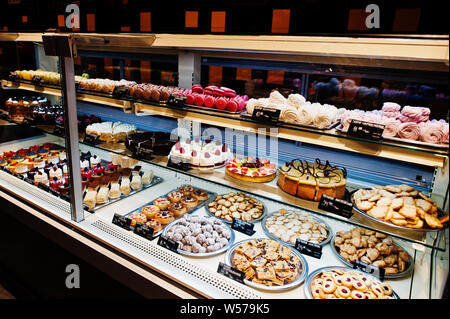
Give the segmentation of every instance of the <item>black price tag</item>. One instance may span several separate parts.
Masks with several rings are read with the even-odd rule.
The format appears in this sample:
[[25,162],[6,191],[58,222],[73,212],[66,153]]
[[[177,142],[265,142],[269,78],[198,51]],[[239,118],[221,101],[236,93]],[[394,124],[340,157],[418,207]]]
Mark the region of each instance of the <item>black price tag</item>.
[[178,242],[164,236],[160,236],[158,240],[157,244],[163,247],[176,253],[178,253],[178,249],[179,245]]
[[34,185],[34,180],[31,179],[27,177],[23,180],[29,184]]
[[119,214],[114,214],[112,221],[112,223],[126,230],[131,230],[131,224],[132,220],[124,216],[118,215]]
[[84,143],[92,145],[97,145],[99,142],[99,136],[89,134],[85,134],[85,136],[83,140],[83,144]]
[[190,162],[191,161],[180,158],[172,156],[170,157],[169,157],[167,166],[173,168],[178,169],[184,171],[188,171],[191,169],[190,166]]
[[24,117],[23,121],[22,123],[24,124],[33,125],[35,124],[35,120],[32,118]]
[[148,226],[141,223],[137,223],[134,228],[134,233],[149,240],[151,240],[155,239],[154,234],[154,229]]
[[8,173],[12,175],[14,175],[14,174],[9,168],[5,167],[4,168],[3,170]]
[[245,273],[237,269],[225,264],[221,262],[219,262],[219,266],[218,267],[217,272],[227,277],[240,283],[244,284],[245,274]]
[[70,195],[68,194],[60,194],[60,198],[64,200],[65,200],[65,201],[70,203],[71,202],[70,197]]
[[296,240],[295,249],[297,250],[301,253],[315,258],[320,259],[322,255],[322,246],[317,244],[298,239]]
[[247,235],[251,236],[255,233],[254,228],[254,224],[249,223],[235,218],[233,218],[233,221],[231,227],[234,230],[238,231]]
[[53,195],[57,197],[61,196],[60,195],[60,193],[54,189],[50,187],[49,188],[49,192]]
[[186,104],[185,104],[187,97],[182,95],[171,95],[168,100],[167,103],[169,105],[182,108],[186,107]]
[[338,215],[346,218],[350,218],[353,214],[353,204],[350,202],[340,199],[324,194],[323,194],[320,200],[318,208]]
[[116,97],[117,98],[125,98],[128,94],[129,89],[125,86],[115,86],[113,91],[112,96]]
[[142,159],[151,161],[154,158],[152,157],[153,151],[150,149],[142,148],[138,146],[137,145],[135,152],[133,153],[133,157],[137,159]]
[[252,119],[256,121],[268,123],[278,123],[280,114],[281,110],[280,109],[276,109],[260,107],[255,107],[255,108],[252,114]]
[[372,275],[376,277],[382,281],[384,280],[385,270],[385,269],[372,265],[363,262],[358,260],[356,260],[353,264],[353,269],[356,269]]
[[45,191],[50,192],[50,187],[47,185],[40,183],[38,184],[38,188],[39,188]]
[[55,125],[53,132],[53,134],[58,136],[63,137],[65,136],[65,131],[64,126],[60,125],[56,124],[58,125]]
[[363,121],[353,119],[350,124],[349,128],[347,132],[348,135],[360,138],[375,140],[379,140],[382,139],[382,135],[384,131],[385,125]]
[[14,174],[14,176],[21,180],[24,180],[25,178],[25,176],[21,174]]

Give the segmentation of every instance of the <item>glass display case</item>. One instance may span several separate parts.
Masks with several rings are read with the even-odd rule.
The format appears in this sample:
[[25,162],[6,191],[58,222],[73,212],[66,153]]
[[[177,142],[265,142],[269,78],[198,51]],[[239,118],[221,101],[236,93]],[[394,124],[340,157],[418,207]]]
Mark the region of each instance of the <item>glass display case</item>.
[[[190,35],[15,34],[1,33],[2,58],[0,191],[11,194],[80,230],[86,240],[101,241],[112,254],[124,255],[147,272],[159,274],[155,282],[166,290],[175,282],[181,291],[209,298],[334,298],[352,294],[353,298],[440,298],[448,277],[448,37],[391,38],[387,37],[360,38]],[[31,45],[34,52],[31,62],[23,58]],[[327,272],[336,279],[331,286],[325,281]],[[344,280],[354,274],[350,288]],[[356,288],[362,279],[365,289]]]

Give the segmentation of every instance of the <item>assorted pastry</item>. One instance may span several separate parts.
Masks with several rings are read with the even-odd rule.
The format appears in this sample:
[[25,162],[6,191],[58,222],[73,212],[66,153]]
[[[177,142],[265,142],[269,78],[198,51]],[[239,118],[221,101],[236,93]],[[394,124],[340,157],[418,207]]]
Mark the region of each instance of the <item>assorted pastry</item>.
[[296,124],[315,127],[320,129],[324,129],[329,127],[336,123],[345,110],[346,109],[339,109],[332,105],[307,102],[303,96],[299,94],[290,94],[286,99],[279,91],[275,90],[270,93],[269,98],[249,99],[246,105],[246,110],[247,114],[252,115],[255,109],[262,108],[280,109],[280,121],[292,124]]
[[373,277],[370,277],[359,271],[355,270],[348,270],[340,268],[329,270],[323,270],[316,276],[312,280],[310,289],[313,299],[395,299],[392,287],[387,282],[381,282]]
[[309,162],[301,159],[295,159],[279,168],[278,186],[287,193],[308,200],[320,201],[323,193],[336,198],[343,199],[346,193],[347,172],[345,168],[341,167],[333,166],[327,161],[325,163],[318,159],[313,162]]
[[98,123],[94,123],[87,126],[85,132],[90,135],[97,136],[100,141],[107,142],[112,142],[114,143],[127,141],[126,140],[128,136],[137,132],[137,129],[135,125],[128,124],[119,122],[102,122]]
[[[165,196],[159,197],[137,211],[125,216],[133,220],[132,225],[133,227],[137,221],[153,228],[155,232],[162,230],[166,225],[175,220],[194,210],[209,198],[208,192],[201,189],[195,188],[189,185],[184,185],[175,190],[170,192]],[[161,226],[159,227],[151,227],[152,224]]]
[[196,169],[203,171],[211,171],[215,168],[223,166],[232,157],[232,153],[227,145],[219,141],[204,140],[204,141],[199,138],[195,138],[193,139],[187,139],[184,141],[177,141],[170,151],[169,158],[172,162],[176,162],[189,164],[189,168]]
[[25,118],[33,118],[34,113],[37,108],[41,108],[50,107],[49,102],[47,98],[40,96],[24,96],[19,98],[17,97],[11,97],[5,101],[3,110],[7,113],[8,118],[15,122],[19,124],[23,122]]
[[290,247],[284,246],[277,241],[268,239],[256,239],[242,242],[235,247],[231,255],[231,266],[245,273],[245,278],[254,283],[266,286],[282,286],[290,283],[296,280],[304,270],[299,257],[295,255]]
[[305,212],[289,211],[285,209],[280,209],[265,220],[265,227],[270,234],[279,239],[289,244],[294,245],[296,244],[297,239],[307,241],[312,243],[319,244],[328,238],[330,230],[328,229],[327,225],[319,221],[310,214]]
[[174,225],[167,229],[166,233],[167,237],[179,243],[179,249],[189,253],[200,254],[213,253],[229,245],[232,235],[231,229],[218,219],[213,217],[201,217],[188,215],[184,214]]
[[10,77],[13,80],[23,80],[49,84],[58,85],[61,83],[61,78],[60,74],[56,72],[46,71],[41,70],[18,70],[11,72]]
[[228,222],[232,222],[234,218],[244,221],[249,222],[253,221],[262,217],[264,213],[264,205],[256,199],[242,192],[231,192],[227,194],[217,196],[212,202],[208,204],[208,211],[215,216]]
[[394,243],[391,237],[371,230],[357,227],[345,232],[337,232],[334,241],[334,245],[337,253],[348,262],[352,264],[357,260],[384,269],[386,274],[396,274],[404,272],[408,267],[410,260],[409,254]]
[[254,182],[262,183],[272,181],[276,176],[276,165],[272,163],[271,164],[269,159],[264,159],[254,158],[249,156],[244,159],[240,159],[234,158],[229,160],[226,166],[226,174],[236,179],[247,181]]
[[401,226],[413,229],[422,229],[426,228],[437,229],[441,229],[448,224],[449,215],[439,216],[437,204],[424,194],[410,186],[402,184],[398,185],[376,186],[371,189],[361,189],[355,192],[352,197],[354,204],[358,209],[371,216],[382,221],[398,226]]

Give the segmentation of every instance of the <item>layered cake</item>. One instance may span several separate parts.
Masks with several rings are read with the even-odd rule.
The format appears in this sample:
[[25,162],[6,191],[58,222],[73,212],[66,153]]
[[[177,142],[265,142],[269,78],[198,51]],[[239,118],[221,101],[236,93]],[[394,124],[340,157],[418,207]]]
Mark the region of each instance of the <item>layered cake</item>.
[[127,137],[131,134],[133,134],[137,132],[136,126],[119,122],[104,122],[100,123],[96,123],[86,126],[86,134],[94,135],[99,137],[99,140],[106,142],[116,142],[125,141]]
[[226,174],[232,177],[237,179],[246,181],[262,183],[272,181],[276,176],[276,165],[272,163],[267,159],[263,159],[248,157],[244,159],[240,159],[234,158],[228,161],[228,163],[226,166]]
[[139,149],[149,151],[154,155],[162,155],[167,156],[177,140],[171,140],[171,134],[164,132],[155,132],[150,131],[146,132],[140,133],[135,133],[130,135],[126,138],[125,145],[128,149],[134,153]]
[[169,156],[170,160],[185,163],[189,163],[190,168],[206,170],[223,166],[232,157],[232,153],[226,144],[219,141],[214,142],[209,140],[203,141],[197,138],[192,140],[188,139],[185,141],[179,141],[173,146]]
[[278,186],[284,191],[292,195],[309,200],[320,201],[322,194],[324,194],[341,199],[345,197],[347,177],[347,173],[346,169],[333,166],[327,161],[324,163],[318,159],[313,162],[309,162],[299,159],[295,159],[288,163],[285,163],[279,170]]

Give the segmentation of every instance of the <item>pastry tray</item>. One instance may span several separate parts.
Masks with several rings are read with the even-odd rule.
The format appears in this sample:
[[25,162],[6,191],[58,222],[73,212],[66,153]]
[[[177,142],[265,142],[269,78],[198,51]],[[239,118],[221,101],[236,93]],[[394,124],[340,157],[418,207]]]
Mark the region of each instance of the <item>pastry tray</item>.
[[[208,199],[207,199],[189,211],[186,212],[186,214],[191,214],[206,205],[209,204],[210,201],[217,196],[217,194],[212,192],[207,191],[197,187],[193,188],[208,192]],[[124,215],[124,217],[126,217],[134,213],[139,213],[141,212],[143,207],[147,206],[152,205],[153,201],[153,200],[143,205],[136,209]],[[154,199],[161,198],[167,198],[167,195],[172,192],[176,191],[183,186],[191,186],[189,185],[182,185],[177,188],[172,190],[161,196],[159,196]],[[166,227],[172,223],[169,223],[159,231],[152,236],[156,237],[162,234]],[[177,218],[173,221],[176,221],[180,218]]]
[[[343,270],[344,271],[357,271],[374,281],[381,283],[381,281],[376,277],[370,274],[366,273],[356,270],[345,267],[337,266],[329,266],[331,267],[326,267],[320,268],[311,273],[306,280],[304,285],[304,289],[305,295],[307,299],[314,299],[311,292],[311,286],[314,279],[323,271]],[[394,292],[393,290],[392,295],[395,299],[399,299],[401,298],[397,295],[395,291]]]
[[[225,223],[230,224],[232,224],[232,221],[229,221],[225,219],[217,217],[211,211],[210,213],[209,207],[207,204],[205,207],[207,214],[213,217],[217,218]],[[259,200],[263,205],[263,214],[258,218],[247,222],[250,223],[255,223],[263,219],[267,213],[267,210],[266,205],[265,205]],[[216,195],[208,204],[214,201],[218,194],[216,194]]]
[[[298,276],[295,280],[285,285],[281,286],[267,286],[260,284],[258,284],[244,278],[244,283],[249,286],[258,289],[270,291],[282,291],[291,289],[296,287],[302,284],[305,280],[308,274],[309,269],[308,264],[305,258],[295,249],[291,249],[291,254],[293,254],[299,258],[301,266],[301,271]],[[225,259],[225,264],[233,267],[232,262],[232,258],[234,254],[234,249],[241,244],[248,241],[256,240],[260,239],[261,240],[268,240],[265,238],[258,238],[254,239],[246,239],[234,244],[233,246],[229,248],[226,254]]]
[[[90,211],[86,205],[84,205],[85,210],[86,210],[92,213],[96,211],[109,205],[133,195],[149,188],[156,185],[160,183],[164,180],[160,177],[156,176],[154,176],[152,180],[149,184],[143,185],[140,189],[136,190],[132,190],[129,194],[125,195],[121,195],[119,198],[110,200],[107,203],[97,205],[91,210]],[[85,194],[84,192],[83,197],[83,199]]]
[[[293,247],[296,245],[289,242],[284,241],[270,233],[266,226],[266,222],[269,217],[270,217],[277,212],[272,212],[264,217],[261,223],[263,230],[268,237],[274,240],[278,241],[284,245]],[[327,223],[321,219],[314,216],[308,213],[311,216],[317,221],[320,223],[326,224],[325,225],[328,231],[328,235],[326,239],[325,239],[317,245],[324,246],[330,242],[333,237],[333,233],[331,228],[328,223]]]
[[[229,226],[221,220],[219,219],[224,227],[226,227],[230,232],[231,236],[229,240],[227,245],[226,245],[220,249],[213,252],[205,253],[194,253],[185,251],[181,249],[177,250],[179,254],[188,256],[193,257],[208,257],[218,255],[228,250],[233,244],[235,240],[235,232],[232,230],[230,226]],[[167,225],[162,231],[162,236],[166,236],[169,229],[173,226],[180,222],[181,218],[176,219]],[[209,216],[205,218],[213,218],[218,219],[218,218]]]
[[[401,138],[393,137],[382,137],[381,141],[385,140],[390,141],[407,144],[411,145],[422,146],[423,146],[440,149],[449,149],[449,144],[436,144],[420,141],[410,140]],[[342,125],[340,124],[336,127],[336,131],[343,134],[347,134],[347,132],[342,129]]]
[[[381,220],[370,215],[365,212],[357,207],[353,199],[353,195],[358,190],[355,190],[351,192],[351,201],[353,205],[353,209],[360,214],[366,217],[383,225],[389,226],[394,228],[399,229],[405,230],[413,232],[436,232],[440,231],[449,227],[449,222],[445,223],[443,228],[430,228],[426,227],[422,228],[414,228],[403,226],[396,225],[392,223]],[[447,214],[443,211],[439,207],[437,212],[439,217],[445,216]]]
[[[393,279],[405,277],[409,275],[413,270],[414,268],[414,264],[412,257],[411,257],[408,252],[409,259],[406,270],[400,273],[394,274],[386,274],[385,273],[384,278]],[[333,239],[331,243],[330,242],[331,249],[338,259],[342,262],[347,266],[351,268],[353,268],[353,264],[348,261],[339,254],[335,245],[334,246],[334,241],[335,237],[333,237]],[[402,247],[396,243],[394,241],[394,244],[402,250],[406,252],[406,250]]]
[[[280,120],[278,121],[284,125],[287,125],[295,127],[312,129],[324,131],[329,130],[337,126],[340,122],[338,121],[336,121],[332,123],[328,126],[324,128],[319,128],[315,126],[311,125],[307,125],[291,123],[285,122]],[[245,112],[243,112],[242,114],[241,112],[241,117],[245,118],[252,119],[252,115],[249,114]]]

